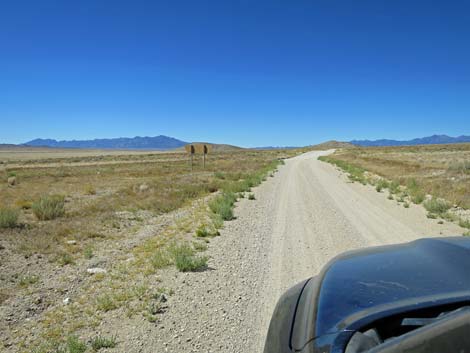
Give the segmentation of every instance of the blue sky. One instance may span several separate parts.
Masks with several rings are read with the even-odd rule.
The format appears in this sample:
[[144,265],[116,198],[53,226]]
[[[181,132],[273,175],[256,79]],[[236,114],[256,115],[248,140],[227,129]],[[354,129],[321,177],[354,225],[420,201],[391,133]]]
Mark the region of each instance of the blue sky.
[[16,0],[3,2],[0,7],[0,143],[19,143],[35,138],[77,139],[166,135],[189,141],[202,140],[246,146],[282,145],[306,145],[333,139],[339,140],[388,138],[405,139],[440,133],[452,135],[470,134],[470,3],[466,1],[379,1],[375,0],[271,1],[242,0],[234,1],[128,1],[82,0],[78,1]]

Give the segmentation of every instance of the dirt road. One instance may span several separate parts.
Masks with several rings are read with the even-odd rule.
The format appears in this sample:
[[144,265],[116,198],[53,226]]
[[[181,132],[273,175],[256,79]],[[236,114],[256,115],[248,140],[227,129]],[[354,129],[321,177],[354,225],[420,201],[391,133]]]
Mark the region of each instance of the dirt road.
[[326,262],[339,253],[348,250],[368,246],[410,241],[422,237],[462,234],[462,228],[450,223],[438,224],[436,220],[427,219],[421,206],[412,205],[407,209],[395,201],[388,200],[385,193],[378,193],[372,187],[349,182],[346,177],[331,165],[318,161],[317,157],[326,152],[311,152],[286,161],[275,175],[255,190],[256,200],[243,199],[236,207],[237,219],[226,223],[221,235],[211,241],[209,250],[211,269],[205,272],[184,274],[175,272],[170,275],[176,295],[171,298],[168,311],[158,326],[161,330],[135,331],[135,341],[139,340],[138,335],[147,337],[146,344],[138,349],[132,345],[133,339],[129,337],[127,351],[150,352],[161,349],[170,352],[261,352],[270,317],[276,301],[284,290],[300,281],[317,273]]

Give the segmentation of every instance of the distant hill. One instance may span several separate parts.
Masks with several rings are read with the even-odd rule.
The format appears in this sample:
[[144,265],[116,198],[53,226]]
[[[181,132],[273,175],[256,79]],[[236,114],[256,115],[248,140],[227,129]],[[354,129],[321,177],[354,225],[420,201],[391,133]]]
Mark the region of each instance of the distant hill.
[[432,135],[432,136],[403,141],[386,139],[374,140],[354,140],[349,142],[354,145],[363,146],[403,146],[416,145],[439,144],[470,143],[470,136],[466,136],[452,137],[445,135]]
[[41,147],[64,148],[102,149],[138,149],[161,150],[166,150],[173,149],[184,146],[188,143],[171,137],[160,135],[161,136],[149,137],[143,137],[137,136],[133,138],[115,138],[105,139],[83,140],[59,141],[52,139],[36,139],[22,144],[25,146]]
[[334,140],[330,140],[316,145],[308,146],[308,149],[319,150],[325,150],[343,148],[352,148],[356,147],[351,143],[347,142],[343,142]]

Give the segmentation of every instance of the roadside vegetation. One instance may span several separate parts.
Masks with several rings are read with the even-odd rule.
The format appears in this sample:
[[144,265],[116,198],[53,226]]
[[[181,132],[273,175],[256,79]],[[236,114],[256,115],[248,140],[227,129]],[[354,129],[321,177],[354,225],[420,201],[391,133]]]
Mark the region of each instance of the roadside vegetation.
[[0,208],[0,228],[13,228],[17,226],[19,211],[15,209],[11,208]]
[[378,193],[388,190],[390,200],[395,200],[406,208],[412,204],[421,204],[428,212],[428,218],[440,218],[456,222],[464,228],[470,228],[470,144],[455,144],[453,145],[439,145],[400,147],[387,147],[359,148],[340,150],[329,156],[319,157],[320,160],[333,164],[347,173],[350,180],[373,185]]
[[[47,301],[46,309],[33,312],[27,322],[18,319],[11,329],[0,334],[0,338],[5,342],[14,342],[20,352],[29,352],[35,346],[35,353],[96,351],[105,348],[111,349],[117,345],[118,337],[94,336],[108,313],[120,311],[120,315],[131,317],[141,315],[150,322],[156,322],[166,310],[166,298],[173,293],[171,289],[164,289],[159,282],[159,271],[197,272],[208,269],[210,260],[204,253],[211,238],[218,236],[224,222],[232,220],[236,201],[247,193],[248,198],[254,198],[252,190],[274,172],[283,159],[298,152],[291,151],[234,151],[209,155],[205,169],[196,161],[192,173],[189,167],[187,156],[182,153],[74,157],[57,159],[9,160],[0,168],[0,194],[0,250],[2,254],[0,304],[20,303],[14,312],[20,314],[26,311],[31,300]],[[150,220],[174,211],[178,216],[156,234],[141,240],[129,250],[124,244]],[[83,274],[94,260],[98,261],[111,250],[113,263],[83,278]],[[80,289],[72,299],[64,297],[71,280]],[[16,185],[8,185],[8,176],[15,174]],[[63,278],[62,271],[74,274]]]

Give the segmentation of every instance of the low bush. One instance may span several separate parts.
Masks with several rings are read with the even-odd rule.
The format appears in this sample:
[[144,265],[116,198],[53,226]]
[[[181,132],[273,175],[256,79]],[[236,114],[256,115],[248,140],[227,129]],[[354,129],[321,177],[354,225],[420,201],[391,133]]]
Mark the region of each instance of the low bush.
[[226,192],[216,197],[209,202],[209,207],[213,213],[217,214],[224,220],[231,220],[234,218],[233,211],[233,206],[236,201],[236,197],[234,193],[230,192]]
[[391,193],[394,194],[398,193],[400,190],[400,183],[397,181],[395,180],[391,182],[388,187]]
[[90,343],[93,350],[96,351],[100,350],[102,348],[112,348],[116,347],[117,343],[115,337],[106,337],[98,336],[94,338],[93,338]]
[[419,204],[423,202],[425,198],[425,196],[424,192],[418,191],[416,191],[410,195],[412,203]]
[[18,225],[18,221],[19,211],[11,208],[0,208],[0,228],[13,228],[17,226]]
[[250,195],[249,193],[248,199],[251,200],[255,200],[255,196],[252,192]]
[[87,246],[86,248],[85,246],[84,253],[84,257],[87,259],[91,259],[93,256],[93,248],[91,246]]
[[441,215],[445,213],[450,209],[451,205],[446,201],[442,199],[434,198],[432,198],[432,199],[424,201],[423,205],[427,211],[434,214]]
[[199,256],[195,255],[195,251],[192,247],[187,244],[181,244],[179,245],[174,245],[169,248],[169,252],[172,256],[174,260],[175,265],[179,271],[183,272],[196,271],[203,269],[203,268],[207,267],[208,256]]
[[38,282],[39,278],[37,275],[25,275],[20,277],[19,284],[22,287],[27,287]]
[[376,184],[376,190],[377,192],[381,192],[384,188],[385,189],[389,187],[389,185],[388,181],[384,179],[380,179]]
[[218,231],[214,229],[211,229],[205,225],[201,225],[201,226],[197,228],[196,232],[196,236],[205,238],[206,237],[213,237],[219,235]]
[[57,261],[61,266],[64,266],[75,263],[73,258],[69,253],[65,252],[63,252],[58,256]]
[[86,344],[74,336],[72,336],[67,339],[66,348],[68,349],[64,352],[71,353],[84,353],[87,349],[87,348]]
[[36,217],[40,220],[51,220],[63,216],[65,213],[65,203],[64,196],[60,195],[44,195],[37,201],[32,204],[32,210]]
[[460,219],[459,222],[459,226],[461,226],[461,227],[470,229],[470,220],[468,220]]

